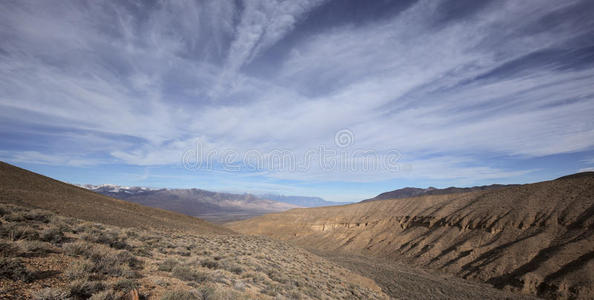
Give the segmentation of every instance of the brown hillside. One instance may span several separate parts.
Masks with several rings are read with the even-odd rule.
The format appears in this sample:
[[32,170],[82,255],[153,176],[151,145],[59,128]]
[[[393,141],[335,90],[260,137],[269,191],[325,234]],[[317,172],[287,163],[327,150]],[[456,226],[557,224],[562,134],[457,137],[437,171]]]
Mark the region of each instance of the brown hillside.
[[64,299],[135,299],[130,294],[138,294],[140,299],[153,300],[176,299],[183,300],[214,299],[218,300],[253,299],[271,300],[278,299],[388,299],[375,282],[367,278],[353,274],[347,269],[285,242],[276,241],[263,237],[253,237],[235,234],[196,234],[192,232],[168,232],[112,226],[60,216],[42,209],[31,209],[0,202],[0,299],[5,300],[39,299],[43,300]]
[[549,298],[588,298],[594,295],[594,176],[571,176],[563,179],[486,191],[457,194],[427,196],[394,200],[382,200],[335,207],[295,209],[282,213],[268,215],[229,224],[230,228],[239,232],[264,235],[284,240],[290,240],[302,246],[335,253],[340,252],[407,261],[415,265],[441,270],[461,277],[490,283],[497,287],[533,294]]
[[0,161],[0,203],[10,203],[27,207],[47,209],[61,215],[77,218],[89,221],[124,227],[139,227],[163,230],[185,230],[197,233],[211,233],[222,234],[231,233],[230,230],[193,217],[160,209],[152,208],[108,197],[19,168]]

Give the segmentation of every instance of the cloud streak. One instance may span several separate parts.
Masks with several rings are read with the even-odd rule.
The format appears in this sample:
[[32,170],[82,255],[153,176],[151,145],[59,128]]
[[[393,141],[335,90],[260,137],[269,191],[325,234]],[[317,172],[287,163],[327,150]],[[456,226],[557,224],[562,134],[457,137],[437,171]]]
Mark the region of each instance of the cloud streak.
[[[383,153],[395,149],[403,153],[402,162],[413,167],[411,172],[374,174],[315,171],[292,173],[269,170],[264,175],[271,180],[366,182],[407,178],[472,182],[524,176],[534,168],[518,169],[492,160],[528,159],[572,153],[592,152],[594,148],[594,43],[593,5],[588,1],[490,1],[478,6],[464,1],[452,11],[452,1],[411,1],[392,10],[374,3],[344,2],[316,0],[280,1],[200,1],[89,3],[70,2],[48,3],[22,1],[1,4],[0,23],[0,132],[2,138],[2,160],[47,164],[74,164],[62,154],[67,144],[70,156],[88,160],[88,164],[102,165],[106,161],[130,165],[178,165],[183,152],[199,141],[211,149],[232,149],[238,152],[289,149],[301,157],[310,149],[332,144],[335,131],[347,128],[355,132],[355,149],[368,149]],[[375,14],[356,14],[357,5],[365,5],[365,11],[383,10],[393,13],[374,18]]]

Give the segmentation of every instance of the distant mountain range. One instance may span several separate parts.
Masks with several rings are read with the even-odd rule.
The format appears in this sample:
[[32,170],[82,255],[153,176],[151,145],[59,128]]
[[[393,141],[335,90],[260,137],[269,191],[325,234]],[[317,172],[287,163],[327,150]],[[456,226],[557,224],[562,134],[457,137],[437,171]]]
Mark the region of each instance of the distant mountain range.
[[287,203],[295,205],[302,207],[313,207],[330,206],[341,205],[352,204],[352,202],[340,202],[328,201],[323,199],[319,197],[297,196],[290,196],[275,194],[264,194],[259,196],[263,198],[280,202]]
[[424,188],[407,187],[387,192],[382,193],[375,197],[370,199],[364,200],[360,202],[366,202],[379,200],[408,198],[413,197],[429,195],[441,195],[458,193],[489,190],[498,188],[515,186],[517,185],[508,185],[495,184],[491,185],[479,186],[463,188],[457,187],[450,187],[441,189],[432,187]]
[[157,189],[145,187],[135,187],[121,186],[109,184],[97,185],[93,185],[85,184],[80,186],[92,191],[111,197],[144,205],[178,212],[197,217],[213,222],[220,223],[235,220],[239,220],[269,213],[283,211],[301,206],[262,198],[251,194],[243,194],[221,193],[198,189]]

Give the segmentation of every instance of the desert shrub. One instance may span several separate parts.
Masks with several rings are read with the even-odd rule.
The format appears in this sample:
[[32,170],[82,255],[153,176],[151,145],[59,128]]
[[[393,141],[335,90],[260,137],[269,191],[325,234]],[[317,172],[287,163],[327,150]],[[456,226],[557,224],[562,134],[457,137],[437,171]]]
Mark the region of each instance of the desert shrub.
[[0,278],[4,278],[16,281],[19,280],[27,282],[31,282],[34,278],[32,273],[28,271],[23,263],[19,259],[11,258],[0,258]]
[[73,233],[77,234],[81,234],[87,232],[89,232],[94,229],[93,228],[91,224],[87,223],[80,223],[72,227]]
[[82,222],[80,219],[72,218],[71,217],[59,216],[56,215],[51,218],[50,222],[55,224],[64,225],[66,228],[68,232],[73,232],[74,234],[74,226],[76,226]]
[[63,242],[65,239],[64,232],[63,234],[64,229],[58,226],[50,226],[50,227],[40,232],[40,239],[47,242],[55,243],[55,244]]
[[4,216],[4,218],[6,221],[13,222],[22,222],[26,220],[24,215],[26,214],[23,212],[12,212]]
[[33,241],[23,240],[18,242],[17,246],[22,250],[20,254],[22,256],[28,257],[37,256],[45,256],[56,251],[47,243],[39,241]]
[[122,279],[118,281],[113,285],[113,289],[117,291],[121,291],[125,293],[128,293],[134,289],[138,289],[139,285],[136,281],[129,279]]
[[35,292],[31,295],[34,300],[60,300],[65,299],[68,295],[68,293],[64,291],[58,289],[50,288],[45,288]]
[[97,249],[94,250],[89,257],[94,264],[94,268],[93,271],[100,274],[116,276],[135,277],[138,275],[133,270],[141,269],[144,263],[129,252],[125,250],[114,253],[115,252],[104,251]]
[[134,255],[145,257],[152,257],[152,250],[150,247],[146,246],[142,246],[140,247],[135,247],[131,250]]
[[139,259],[128,251],[124,250],[118,252],[115,256],[115,261],[120,264],[125,265],[133,269],[142,269],[143,267],[143,261]]
[[10,257],[17,256],[20,252],[20,248],[15,245],[14,243],[6,241],[0,241],[0,257]]
[[184,290],[172,290],[174,291],[169,291],[164,294],[161,298],[161,300],[199,300],[198,295],[194,292],[192,292]]
[[301,290],[303,293],[304,294],[312,298],[317,299],[322,298],[322,294],[320,290],[313,288],[302,288]]
[[69,287],[70,297],[77,299],[88,299],[94,294],[101,291],[105,290],[106,287],[104,283],[100,281],[94,281],[78,280],[71,283]]
[[158,265],[158,270],[163,271],[170,272],[172,271],[174,267],[175,267],[180,263],[176,260],[171,258],[169,258],[167,259]]
[[237,264],[233,263],[226,262],[222,264],[223,268],[224,269],[235,274],[240,275],[243,271],[242,267]]
[[191,255],[191,251],[188,250],[184,248],[178,248],[178,250],[173,254],[181,255],[179,256],[184,256],[186,257]]
[[116,249],[126,249],[130,247],[126,242],[126,237],[120,237],[118,233],[109,231],[103,231],[95,229],[91,229],[80,236],[84,240],[97,243],[104,244]]
[[116,251],[109,249],[92,246],[88,243],[84,242],[78,242],[74,243],[68,243],[63,246],[65,252],[70,255],[79,255],[89,259],[92,267],[91,269],[85,269],[86,271],[103,275],[120,276],[128,278],[134,278],[138,276],[138,274],[135,270],[143,269],[143,261],[138,259],[138,258],[126,250]]
[[288,282],[289,280],[289,278],[279,272],[275,270],[270,270],[267,275],[271,280],[284,284]]
[[213,300],[218,298],[216,293],[217,291],[214,287],[210,286],[202,286],[197,289],[197,292],[199,299],[206,300]]
[[242,276],[242,278],[250,278],[252,283],[256,283],[256,284],[265,282],[267,280],[266,275],[260,272],[244,272]]
[[246,283],[240,280],[234,280],[233,283],[233,288],[237,290],[244,291],[246,287]]
[[219,270],[209,274],[209,281],[217,282],[228,286],[232,284],[229,277],[228,273],[226,273]]
[[0,237],[2,237],[11,240],[19,240],[23,239],[30,240],[39,240],[39,233],[31,227],[17,224],[7,224],[0,227]]
[[80,222],[79,220],[71,218],[61,216],[57,215],[52,215],[49,220],[49,224],[51,224],[60,228],[64,232],[73,232],[73,230],[72,225],[73,225]]
[[299,300],[304,299],[303,294],[301,291],[294,289],[286,293],[287,297],[290,299],[295,300]]
[[67,269],[64,272],[65,277],[69,280],[87,279],[89,275],[92,271],[94,267],[92,263],[86,260],[79,260],[71,263]]
[[139,234],[137,238],[138,240],[151,245],[153,244],[157,244],[159,242],[160,238],[157,236],[144,233],[143,234]]
[[52,215],[51,213],[46,211],[34,209],[35,210],[26,211],[22,210],[18,211],[14,211],[9,214],[4,216],[5,220],[12,222],[35,221],[44,223],[48,223]]
[[186,281],[203,282],[207,280],[208,276],[206,273],[201,272],[197,271],[185,266],[177,266],[173,268],[172,272],[172,276],[179,279]]
[[48,211],[34,209],[25,213],[25,218],[28,220],[41,222],[45,223],[48,223],[54,214]]
[[129,228],[125,229],[124,228],[123,233],[127,236],[125,237],[132,238],[137,238],[139,237],[139,233],[133,229]]
[[281,286],[277,284],[273,284],[265,287],[261,292],[264,294],[271,296],[276,296],[282,294],[283,290],[282,286]]
[[87,242],[77,241],[78,242],[70,243],[65,243],[62,247],[64,251],[67,255],[76,256],[83,256],[88,257],[93,250],[93,245]]
[[211,260],[207,259],[208,260],[203,260],[201,263],[202,266],[211,269],[215,269],[219,267],[219,263],[216,261]]
[[116,296],[114,292],[111,290],[103,290],[105,291],[101,291],[94,294],[88,299],[91,300],[113,300],[120,299],[120,298]]

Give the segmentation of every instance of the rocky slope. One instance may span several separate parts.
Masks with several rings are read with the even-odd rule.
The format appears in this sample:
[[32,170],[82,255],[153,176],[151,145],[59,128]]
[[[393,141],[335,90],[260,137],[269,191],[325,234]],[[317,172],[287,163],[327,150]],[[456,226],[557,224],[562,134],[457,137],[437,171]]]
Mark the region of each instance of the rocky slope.
[[497,287],[549,298],[587,298],[594,294],[594,173],[587,173],[540,183],[465,193],[423,196],[414,198],[373,201],[344,206],[290,210],[284,213],[267,215],[229,224],[230,228],[245,233],[264,235],[293,242],[302,246],[334,253],[340,252],[385,258],[395,261],[405,261],[415,265],[439,270],[465,278],[489,283]]
[[248,218],[274,212],[279,212],[294,208],[301,207],[296,205],[270,200],[250,194],[239,194],[214,192],[200,189],[154,189],[143,187],[129,187],[107,184],[103,185],[81,185],[87,189],[111,197],[144,205],[173,211],[197,217],[213,222],[220,223]]

